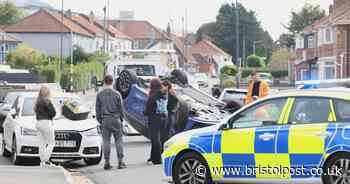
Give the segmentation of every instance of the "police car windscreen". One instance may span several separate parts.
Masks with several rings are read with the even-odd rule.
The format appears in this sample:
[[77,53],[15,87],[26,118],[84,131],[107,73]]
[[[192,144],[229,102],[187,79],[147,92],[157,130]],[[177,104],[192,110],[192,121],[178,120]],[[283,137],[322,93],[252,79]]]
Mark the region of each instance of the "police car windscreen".
[[118,68],[118,74],[124,70],[128,70],[133,72],[138,76],[156,76],[155,71],[155,67],[152,65],[119,65]]

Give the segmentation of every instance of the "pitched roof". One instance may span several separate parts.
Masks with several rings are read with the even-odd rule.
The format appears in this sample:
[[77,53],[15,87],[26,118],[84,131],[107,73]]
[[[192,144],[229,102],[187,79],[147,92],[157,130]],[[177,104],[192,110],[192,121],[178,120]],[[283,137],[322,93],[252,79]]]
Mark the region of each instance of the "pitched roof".
[[191,47],[190,51],[192,52],[190,53],[199,53],[205,55],[211,55],[211,56],[220,54],[223,55],[229,56],[229,54],[224,51],[217,46],[213,43],[210,41],[206,39],[203,39]]
[[211,64],[211,63],[208,58],[204,56],[201,54],[192,54],[194,61],[198,64]]
[[109,25],[107,30],[111,33],[109,34],[115,35],[113,36],[119,38],[123,39],[127,39],[131,40],[132,38],[128,36],[113,26],[111,25]]
[[157,40],[170,39],[157,28],[147,21],[129,20],[109,20],[108,23],[115,27],[130,37],[134,39],[149,39],[153,37]]
[[[4,30],[0,29],[0,41],[4,41],[3,40],[6,42],[19,42],[17,43],[22,42],[18,40],[18,39],[11,35],[4,32]],[[1,34],[5,34],[3,39],[2,35],[3,37],[3,35]]]
[[63,18],[63,22],[61,22],[61,13],[54,11],[50,12],[41,8],[40,10],[35,13],[31,15],[26,17],[19,22],[13,25],[6,27],[5,31],[12,33],[58,33],[62,32],[66,33],[73,32],[82,35],[92,37],[92,35],[86,30],[65,16]]
[[79,24],[81,26],[92,34],[98,37],[103,37],[104,35],[104,30],[99,27],[95,25],[95,21],[90,19],[88,16],[81,14],[77,14],[72,16],[72,20]]

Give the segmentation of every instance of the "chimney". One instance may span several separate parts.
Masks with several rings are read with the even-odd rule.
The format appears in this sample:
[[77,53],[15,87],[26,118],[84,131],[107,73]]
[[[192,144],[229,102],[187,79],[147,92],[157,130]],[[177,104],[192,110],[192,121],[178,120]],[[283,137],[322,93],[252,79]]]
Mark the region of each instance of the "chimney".
[[329,7],[329,15],[333,14],[334,10],[334,7],[332,3]]
[[66,15],[70,18],[72,17],[72,13],[71,9],[69,9],[66,11]]
[[95,16],[92,10],[89,15],[89,22],[92,23],[95,21]]

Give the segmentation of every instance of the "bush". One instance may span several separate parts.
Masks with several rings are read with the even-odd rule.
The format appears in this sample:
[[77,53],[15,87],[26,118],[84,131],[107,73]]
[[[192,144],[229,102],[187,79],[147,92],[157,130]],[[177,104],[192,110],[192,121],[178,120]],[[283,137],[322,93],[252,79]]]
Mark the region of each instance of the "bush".
[[288,70],[274,70],[276,71],[271,71],[271,75],[275,78],[279,78],[288,77]]
[[13,51],[8,54],[6,59],[8,63],[12,68],[21,69],[26,69],[32,71],[38,66],[45,62],[48,59],[45,55],[38,51],[32,48],[25,44],[21,44]]
[[233,65],[228,65],[224,66],[222,69],[221,67],[220,74],[222,75],[235,76],[238,72],[237,68]]
[[220,83],[221,87],[226,88],[230,87],[234,87],[235,85],[234,81],[234,77],[237,75],[238,71],[235,65],[227,65],[222,68],[221,67],[220,74]]
[[224,80],[222,86],[224,89],[227,88],[234,88],[235,87],[235,83],[234,80]]
[[253,71],[267,73],[271,73],[271,75],[275,78],[280,78],[287,77],[288,75],[288,70],[273,70],[265,69],[257,68],[259,69],[253,68],[244,68],[242,71],[242,78],[247,78]]
[[262,68],[265,67],[265,64],[261,57],[255,55],[251,55],[247,57],[247,66],[250,67]]

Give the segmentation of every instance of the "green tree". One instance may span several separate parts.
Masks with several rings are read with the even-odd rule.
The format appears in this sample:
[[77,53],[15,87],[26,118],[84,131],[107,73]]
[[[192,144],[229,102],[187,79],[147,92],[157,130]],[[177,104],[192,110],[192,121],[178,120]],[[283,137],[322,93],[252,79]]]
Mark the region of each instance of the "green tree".
[[248,67],[259,68],[265,67],[265,63],[263,61],[261,57],[255,55],[251,55],[247,57],[247,65]]
[[246,55],[249,55],[253,53],[253,43],[256,41],[262,41],[262,43],[257,45],[256,46],[257,55],[264,56],[268,58],[270,57],[273,44],[273,41],[270,35],[267,31],[263,30],[258,20],[255,12],[247,9],[240,3],[236,9],[235,4],[225,4],[222,5],[216,18],[216,22],[214,22],[202,25],[200,29],[199,28],[199,33],[206,35],[212,38],[216,44],[235,58],[236,58],[236,47],[234,43],[236,43],[236,28],[236,10],[240,11],[239,12],[239,32],[240,34],[239,39],[239,43],[240,51],[239,57],[243,57],[243,38],[246,44],[245,51]]
[[23,18],[23,12],[13,4],[7,1],[3,2],[0,2],[0,25],[9,25],[13,24],[17,22]]
[[277,50],[280,49],[285,49],[283,48],[289,49],[293,48],[295,46],[295,42],[294,37],[292,34],[288,34],[284,33],[285,34],[281,34],[275,45]]
[[270,69],[277,70],[288,70],[288,61],[294,58],[295,56],[295,54],[286,49],[281,49],[274,52],[273,52],[272,56],[271,61],[268,66],[269,66]]
[[223,88],[227,88],[236,86],[235,85],[234,80],[234,78],[238,72],[237,68],[233,65],[227,65],[222,68],[221,67],[220,74],[220,83]]
[[291,20],[288,25],[287,28],[291,34],[292,33],[294,35],[301,32],[302,30],[308,26],[312,25],[315,21],[320,19],[326,15],[325,10],[322,10],[320,6],[318,5],[313,5],[309,3],[306,3],[300,11],[292,11],[291,16]]
[[27,69],[33,71],[37,67],[44,63],[46,60],[47,62],[47,58],[45,55],[38,51],[32,48],[25,44],[22,44],[18,46],[16,50],[12,52],[7,55],[7,60],[10,66],[14,68],[21,69]]
[[[89,59],[90,55],[84,51],[84,49],[79,46],[75,45],[73,49],[74,49],[73,52],[73,64],[75,65],[79,63],[85,63],[89,61]],[[67,58],[67,64],[70,64],[70,58],[71,57]]]

